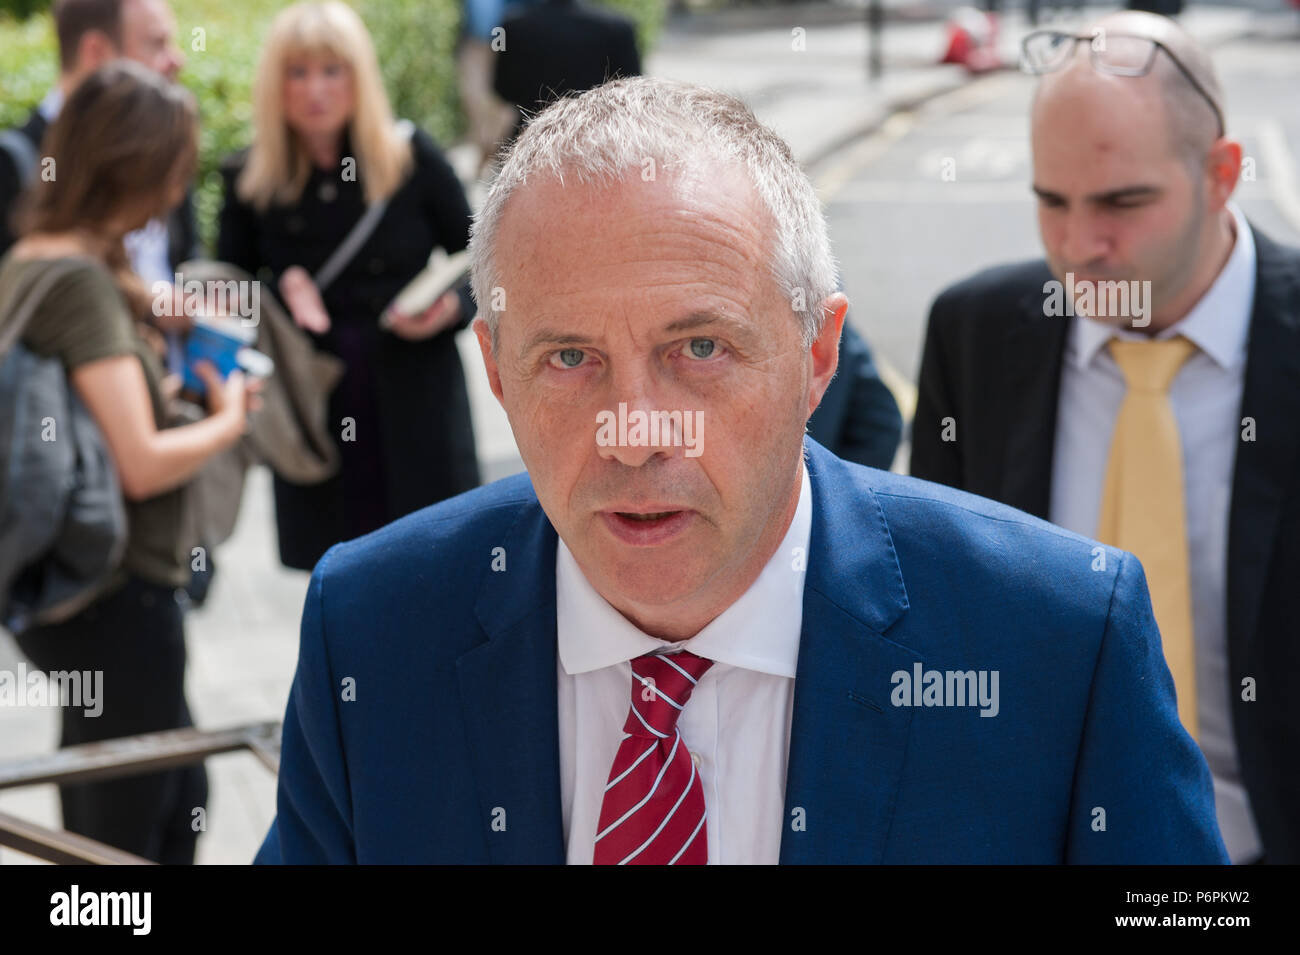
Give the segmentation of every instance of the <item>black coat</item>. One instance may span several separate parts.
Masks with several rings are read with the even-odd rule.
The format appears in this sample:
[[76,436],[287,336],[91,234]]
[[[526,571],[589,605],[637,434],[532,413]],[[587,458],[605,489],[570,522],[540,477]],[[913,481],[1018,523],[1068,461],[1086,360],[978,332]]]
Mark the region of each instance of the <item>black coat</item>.
[[634,21],[620,14],[567,0],[554,1],[526,6],[503,21],[505,47],[495,52],[494,88],[497,95],[527,114],[538,112],[558,97],[591,89],[614,77],[642,74]]
[[[199,247],[192,192],[187,194],[184,200],[170,215],[168,221],[169,262],[173,269],[183,262],[198,256]],[[16,239],[10,220],[16,201],[21,193],[22,177],[8,152],[0,149],[0,256],[6,252]],[[39,155],[43,138],[49,124],[39,110],[33,110],[20,132],[30,141]]]
[[[1241,769],[1267,862],[1300,864],[1300,563],[1300,252],[1278,245],[1254,229],[1258,268],[1240,416],[1257,421],[1256,440],[1238,443],[1229,509],[1227,594],[1229,700]],[[1001,501],[1042,518],[1048,519],[1059,387],[1069,321],[1043,317],[1043,286],[1052,276],[1042,261],[989,270],[945,291],[933,304],[923,356],[913,433],[912,474]],[[955,418],[957,441],[942,441],[943,418]],[[1242,700],[1242,679],[1256,680],[1257,700]]]
[[902,430],[902,419],[896,400],[877,372],[869,345],[850,323],[846,314],[840,340],[838,369],[807,426],[807,432],[815,440],[841,458],[878,469],[889,470],[900,442]]
[[[454,335],[471,322],[475,309],[467,288],[461,288],[461,323],[424,341],[410,342],[378,328],[378,316],[400,290],[424,267],[435,246],[455,253],[468,245],[470,211],[459,180],[431,139],[418,129],[413,138],[415,169],[391,199],[374,232],[322,296],[332,324],[324,335],[312,335],[318,347],[344,358],[346,371],[330,402],[330,423],[344,460],[339,475],[318,485],[302,486],[275,479],[276,514],[281,558],[285,565],[309,570],[330,545],[370,531],[413,511],[477,486],[479,475],[465,379]],[[339,245],[366,208],[360,174],[345,181],[339,170],[314,170],[298,202],[259,213],[235,196],[234,183],[246,157],[242,152],[224,162],[225,200],[220,220],[217,256],[262,278],[262,294],[277,294],[278,279],[288,267],[298,264],[313,274]],[[341,156],[353,155],[346,137]]]

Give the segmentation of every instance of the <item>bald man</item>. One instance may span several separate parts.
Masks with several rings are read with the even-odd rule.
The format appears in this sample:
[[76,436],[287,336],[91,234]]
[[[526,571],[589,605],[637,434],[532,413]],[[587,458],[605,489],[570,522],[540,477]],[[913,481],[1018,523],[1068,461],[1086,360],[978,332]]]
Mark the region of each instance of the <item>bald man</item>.
[[1033,183],[1045,260],[993,268],[945,290],[932,305],[921,370],[913,439],[912,474],[992,498],[1136,554],[1144,565],[1184,728],[1198,741],[1213,774],[1218,822],[1233,862],[1300,862],[1300,481],[1300,252],[1276,244],[1251,225],[1232,202],[1243,150],[1226,132],[1220,86],[1209,57],[1172,20],[1131,11],[1109,17],[1078,36],[1046,30],[1025,40],[1025,66],[1042,75],[1032,107]]

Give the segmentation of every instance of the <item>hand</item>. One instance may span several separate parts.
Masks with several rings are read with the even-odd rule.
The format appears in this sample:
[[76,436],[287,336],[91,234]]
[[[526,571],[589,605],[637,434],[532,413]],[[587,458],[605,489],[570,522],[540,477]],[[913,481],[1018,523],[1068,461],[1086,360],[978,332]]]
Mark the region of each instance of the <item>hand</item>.
[[149,316],[150,323],[156,328],[164,332],[188,332],[193,326],[193,316],[187,314],[185,310],[185,298],[182,288],[169,283],[171,291],[170,300],[170,309],[165,309],[162,315],[151,312]]
[[240,369],[234,369],[223,382],[214,365],[207,361],[199,361],[194,367],[195,372],[205,385],[207,408],[211,417],[227,419],[232,422],[236,435],[249,431],[247,415],[257,411],[262,407],[261,391],[264,383],[261,379],[248,379]]
[[412,341],[426,339],[455,325],[461,314],[460,297],[453,291],[448,291],[423,312],[413,316],[406,315],[392,308],[388,309],[388,329],[400,337]]
[[183,385],[181,376],[173,373],[165,375],[160,382],[160,388],[165,404],[169,404],[179,398]]
[[292,266],[283,272],[279,281],[279,288],[283,299],[298,326],[317,334],[323,334],[329,330],[331,321],[318,291],[309,273],[300,266]]

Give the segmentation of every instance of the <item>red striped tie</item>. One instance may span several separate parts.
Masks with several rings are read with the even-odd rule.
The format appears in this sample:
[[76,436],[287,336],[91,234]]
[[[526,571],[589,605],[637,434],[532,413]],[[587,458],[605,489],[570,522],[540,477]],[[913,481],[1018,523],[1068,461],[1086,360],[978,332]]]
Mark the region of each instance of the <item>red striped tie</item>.
[[605,790],[595,844],[594,863],[598,865],[619,864],[707,864],[707,841],[703,787],[690,754],[677,729],[677,721],[699,679],[714,662],[685,651],[649,654],[632,660],[631,708],[624,727],[625,736],[616,754]]

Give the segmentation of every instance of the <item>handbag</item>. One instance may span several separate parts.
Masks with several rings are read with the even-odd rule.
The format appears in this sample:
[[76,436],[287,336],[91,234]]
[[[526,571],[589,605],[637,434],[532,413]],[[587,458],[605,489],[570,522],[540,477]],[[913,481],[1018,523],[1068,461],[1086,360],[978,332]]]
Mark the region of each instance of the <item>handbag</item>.
[[125,506],[116,470],[97,425],[70,384],[60,359],[38,356],[18,340],[55,282],[77,266],[72,261],[58,261],[40,273],[20,297],[0,335],[0,621],[16,635],[34,624],[58,622],[76,614],[109,587],[125,548],[128,533]]

